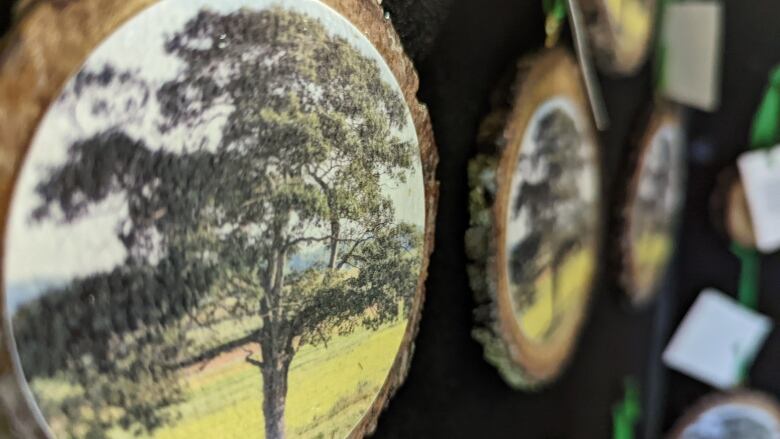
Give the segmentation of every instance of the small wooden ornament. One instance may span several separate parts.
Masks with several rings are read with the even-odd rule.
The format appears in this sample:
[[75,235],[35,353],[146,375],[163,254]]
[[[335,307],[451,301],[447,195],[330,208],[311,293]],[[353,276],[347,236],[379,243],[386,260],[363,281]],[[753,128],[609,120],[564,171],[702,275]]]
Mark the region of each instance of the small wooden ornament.
[[732,241],[745,248],[756,249],[756,243],[751,216],[744,188],[736,167],[729,167],[719,174],[716,185],[710,200],[710,214],[714,227],[723,235],[724,239]]
[[692,408],[680,419],[672,430],[668,437],[673,439],[772,439],[780,436],[780,406],[774,398],[759,392],[751,391],[739,391],[732,394],[721,394],[705,397]]
[[596,271],[601,225],[600,171],[597,146],[577,63],[565,49],[557,48],[520,60],[513,83],[496,91],[492,111],[483,121],[478,141],[482,153],[469,164],[471,226],[466,235],[467,252],[472,261],[468,271],[477,300],[475,338],[483,344],[486,359],[495,366],[510,385],[517,388],[533,388],[552,381],[560,374],[572,353],[587,309]]
[[646,303],[657,293],[672,255],[679,214],[683,205],[686,168],[683,125],[679,109],[671,104],[657,104],[649,114],[644,132],[638,138],[634,153],[625,169],[625,189],[619,192],[617,203],[618,208],[617,221],[621,237],[615,241],[621,284],[633,303],[639,305]]
[[619,75],[630,75],[636,72],[642,65],[646,59],[652,43],[656,18],[657,0],[578,0],[583,10],[597,63],[601,70],[607,73]]
[[417,101],[418,77],[382,7],[370,0],[278,2],[259,0],[71,0],[63,2],[27,2],[4,44],[0,67],[0,215],[3,232],[3,325],[0,358],[0,436],[25,438],[164,437],[216,438],[223,437],[361,437],[373,431],[380,413],[407,374],[421,312],[429,257],[432,250],[438,187],[434,178],[437,156],[427,109]]

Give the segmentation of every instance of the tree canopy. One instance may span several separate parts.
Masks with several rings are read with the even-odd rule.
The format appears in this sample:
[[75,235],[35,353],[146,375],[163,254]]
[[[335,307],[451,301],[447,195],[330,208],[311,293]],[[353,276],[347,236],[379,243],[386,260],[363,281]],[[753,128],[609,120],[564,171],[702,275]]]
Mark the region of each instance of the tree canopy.
[[[118,193],[126,201],[128,215],[115,229],[127,252],[126,262],[111,271],[77,279],[22,307],[13,319],[27,378],[65,375],[85,388],[72,406],[91,405],[95,414],[88,419],[95,437],[115,422],[136,432],[152,431],[176,417],[166,408],[185,397],[177,375],[182,365],[245,342],[259,344],[262,355],[246,357],[262,371],[266,437],[284,437],[284,402],[289,364],[298,348],[305,343],[326,343],[333,334],[349,332],[359,325],[374,328],[398,317],[399,304],[408,312],[417,287],[422,244],[420,227],[400,220],[387,188],[405,181],[414,168],[416,145],[408,134],[410,119],[403,98],[383,75],[376,61],[343,37],[331,34],[318,19],[278,7],[260,11],[244,9],[226,15],[203,10],[166,41],[165,51],[184,65],[177,77],[160,85],[148,83],[138,89],[154,91],[138,101],[147,111],[153,100],[159,104],[159,137],[180,130],[192,133],[219,130],[218,142],[205,134],[189,136],[182,151],[154,147],[123,128],[122,121],[70,145],[67,161],[56,168],[36,188],[43,201],[31,215],[34,220],[72,223],[91,214],[91,207]],[[145,83],[142,73],[122,72],[109,65],[90,73],[80,73],[69,91],[74,99],[88,99],[87,90]],[[207,353],[186,336],[192,328],[240,318],[257,318],[257,327],[216,343]],[[97,118],[106,108],[92,105]]]

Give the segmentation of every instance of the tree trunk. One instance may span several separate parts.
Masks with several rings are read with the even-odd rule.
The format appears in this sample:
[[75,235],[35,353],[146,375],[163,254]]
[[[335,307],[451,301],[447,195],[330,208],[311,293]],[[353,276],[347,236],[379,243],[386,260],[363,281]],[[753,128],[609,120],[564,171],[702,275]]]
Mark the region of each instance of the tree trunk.
[[557,254],[556,254],[551,263],[551,296],[552,318],[553,323],[557,319],[558,311],[557,306],[558,302],[559,286],[560,285],[558,277],[559,275],[559,270],[560,260]]
[[340,236],[340,224],[337,218],[331,221],[331,237],[330,250],[329,267],[333,272],[337,267],[338,247]]
[[559,243],[558,247],[554,250],[551,265],[552,290],[551,299],[551,303],[553,315],[553,322],[558,321],[560,309],[558,308],[561,292],[560,271],[576,241],[570,239]]
[[292,346],[292,337],[287,333],[281,303],[285,277],[287,252],[285,248],[275,253],[274,269],[273,273],[274,277],[267,308],[267,314],[263,319],[263,323],[259,341],[263,361],[259,364],[263,380],[263,409],[266,439],[285,439],[285,413],[289,366],[294,353]]
[[283,354],[277,354],[271,353],[270,358],[263,358],[263,365],[261,369],[263,380],[263,410],[265,426],[265,435],[266,439],[285,439],[285,416],[286,398],[288,386],[288,373],[291,358]]

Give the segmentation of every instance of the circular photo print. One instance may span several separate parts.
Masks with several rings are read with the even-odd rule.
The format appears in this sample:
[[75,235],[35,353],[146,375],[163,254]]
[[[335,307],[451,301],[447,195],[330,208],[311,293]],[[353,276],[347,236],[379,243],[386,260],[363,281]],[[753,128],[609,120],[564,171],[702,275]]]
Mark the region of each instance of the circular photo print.
[[652,42],[656,18],[657,0],[580,0],[589,30],[597,61],[601,69],[606,72],[622,75],[632,74],[640,68],[644,62]]
[[398,82],[382,56],[360,30],[328,6],[316,1],[279,2],[267,0],[166,0],[150,6],[122,25],[94,50],[66,84],[38,126],[14,188],[4,243],[3,276],[5,319],[14,350],[14,363],[31,405],[51,438],[156,438],[334,438],[361,434],[400,378],[420,304],[419,292],[426,255],[426,197],[420,147],[412,114]]
[[634,302],[644,303],[656,294],[672,255],[677,221],[683,204],[686,167],[683,126],[679,113],[673,110],[657,110],[651,117],[647,131],[640,144],[634,174],[629,181],[628,197],[624,208],[625,235],[621,244],[624,248],[624,286]]
[[[506,380],[515,387],[533,387],[551,380],[559,374],[571,353],[587,308],[597,263],[601,220],[600,172],[596,146],[576,64],[568,53],[562,50],[552,50],[521,62],[518,77],[523,81],[515,86],[508,107],[498,107],[484,120],[483,135],[493,127],[488,143],[497,148],[497,155],[482,155],[471,163],[472,209],[472,226],[466,238],[467,250],[474,261],[470,271],[479,305],[475,335],[485,346],[486,358],[497,366]],[[504,118],[496,124],[496,117]]]
[[715,397],[699,405],[678,424],[675,431],[671,436],[672,439],[774,439],[780,438],[780,408],[775,401],[763,395],[754,393],[743,393],[735,395]]
[[568,97],[558,96],[545,101],[534,110],[519,146],[519,153],[510,184],[506,218],[505,244],[503,258],[508,284],[508,295],[514,317],[523,336],[532,344],[542,345],[571,331],[568,327],[577,320],[566,319],[572,312],[579,313],[587,299],[589,285],[595,269],[598,219],[598,187],[595,148],[587,133],[587,115]]

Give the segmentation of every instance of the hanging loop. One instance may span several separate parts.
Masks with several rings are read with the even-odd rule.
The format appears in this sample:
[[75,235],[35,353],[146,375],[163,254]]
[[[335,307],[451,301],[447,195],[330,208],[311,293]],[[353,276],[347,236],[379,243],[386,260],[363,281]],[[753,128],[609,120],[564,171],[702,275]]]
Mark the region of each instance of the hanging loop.
[[546,16],[545,27],[546,38],[545,45],[547,48],[551,48],[557,44],[567,13],[566,0],[543,0],[543,8]]

